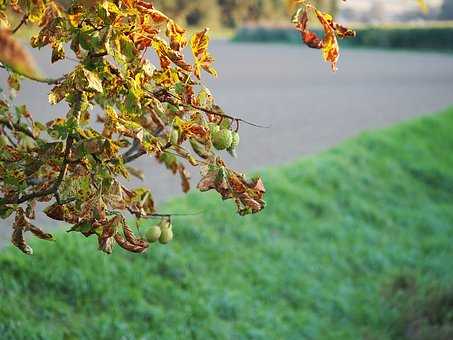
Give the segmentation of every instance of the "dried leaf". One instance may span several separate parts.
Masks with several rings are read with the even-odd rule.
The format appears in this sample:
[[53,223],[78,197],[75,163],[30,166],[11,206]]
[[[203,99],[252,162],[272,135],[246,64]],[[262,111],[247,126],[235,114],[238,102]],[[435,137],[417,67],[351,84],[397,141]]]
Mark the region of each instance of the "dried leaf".
[[209,39],[207,34],[210,29],[206,28],[202,31],[197,33],[192,36],[190,44],[195,61],[194,70],[194,75],[200,79],[201,75],[201,69],[203,69],[207,72],[214,76],[217,76],[217,71],[211,66],[214,60],[212,56],[208,53]]
[[41,74],[38,69],[32,56],[24,48],[12,35],[9,30],[4,29],[0,31],[0,62],[4,64],[12,69],[16,72],[30,78],[38,79],[41,78]]

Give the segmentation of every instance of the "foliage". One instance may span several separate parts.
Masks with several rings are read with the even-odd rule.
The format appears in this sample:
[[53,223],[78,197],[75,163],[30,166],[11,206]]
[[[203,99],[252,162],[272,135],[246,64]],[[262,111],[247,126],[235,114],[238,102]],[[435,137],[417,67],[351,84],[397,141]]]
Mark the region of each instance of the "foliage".
[[[349,47],[364,47],[401,49],[411,49],[449,51],[453,50],[453,26],[448,24],[441,24],[432,26],[420,27],[407,25],[397,26],[367,26],[356,29],[357,35],[354,39],[345,40],[342,45]],[[236,42],[276,42],[296,44],[300,44],[300,34],[290,27],[255,26],[257,27],[244,27],[237,31],[232,40]],[[313,31],[323,34],[317,28]]]
[[[213,66],[214,57],[208,52],[209,41],[207,28],[187,38],[185,30],[172,19],[144,0],[95,0],[61,1],[38,0],[32,1],[0,0],[0,65],[8,71],[11,94],[0,99],[0,190],[4,196],[0,198],[0,217],[5,218],[15,215],[11,242],[26,254],[33,254],[23,234],[29,232],[42,239],[53,240],[52,236],[33,224],[38,201],[46,204],[45,213],[48,217],[71,224],[70,231],[97,236],[100,250],[110,254],[115,243],[132,252],[141,253],[148,249],[149,241],[136,237],[126,221],[126,212],[139,219],[158,216],[151,191],[147,188],[126,188],[120,180],[131,176],[142,177],[144,173],[128,164],[144,155],[154,157],[174,173],[180,175],[184,193],[190,190],[190,176],[185,163],[201,167],[202,178],[198,185],[200,191],[216,190],[224,200],[233,199],[240,215],[259,213],[264,207],[265,186],[259,177],[251,179],[229,168],[215,150],[227,150],[233,155],[239,141],[238,131],[243,120],[224,113],[201,80],[202,70],[216,77],[217,73]],[[296,10],[293,21],[307,46],[321,50],[325,59],[335,72],[339,54],[338,38],[354,37],[355,32],[336,23],[331,16],[304,0],[287,0],[287,10]],[[20,76],[52,85],[48,100],[52,105],[64,101],[70,107],[65,117],[37,123],[26,107],[14,105],[13,94],[20,89]],[[65,46],[69,45],[76,62],[73,70],[57,79],[44,79],[33,63],[31,57],[13,35],[27,22],[38,25],[41,31],[29,42],[33,48],[50,47],[52,64],[68,58]],[[325,31],[322,39],[309,28],[309,13],[313,14]],[[8,9],[23,16],[17,27],[10,29]],[[161,67],[157,67],[145,57],[148,49],[156,53]],[[173,238],[171,228],[161,228],[167,242]],[[194,63],[185,60],[184,49],[189,45]],[[95,106],[102,111],[94,123],[92,113]],[[191,4],[183,1],[175,3],[178,7]],[[161,215],[163,225],[171,216]]]
[[451,266],[453,227],[453,153],[453,108],[443,114],[420,119],[389,129],[365,134],[332,150],[286,166],[262,171],[269,186],[269,207],[258,216],[241,218],[229,214],[229,208],[213,200],[214,196],[197,193],[169,202],[167,210],[203,209],[204,214],[173,221],[177,236],[173,247],[155,247],[151,253],[138,257],[118,251],[109,257],[90,251],[91,244],[77,236],[59,235],[55,247],[46,247],[44,241],[32,242],[39,249],[34,257],[25,257],[8,248],[0,253],[0,333],[3,339],[29,339],[92,338],[94,333],[98,339],[126,338],[155,339],[197,338],[204,339],[405,339],[417,334],[405,332],[418,322],[420,335],[428,329],[433,335],[451,328],[451,294],[453,271]]
[[[25,242],[23,233],[29,231],[39,237],[51,240],[51,236],[32,224],[37,202],[47,203],[44,213],[50,218],[72,224],[71,231],[98,236],[100,250],[110,253],[115,242],[132,252],[144,252],[150,244],[145,240],[135,237],[125,218],[126,211],[139,219],[157,215],[151,191],[146,188],[128,189],[120,181],[131,176],[143,177],[142,172],[130,166],[130,162],[145,154],[154,157],[173,173],[180,175],[184,193],[190,190],[189,174],[185,163],[201,167],[202,177],[199,190],[217,190],[223,199],[233,199],[241,215],[256,213],[264,208],[264,187],[260,178],[249,179],[229,168],[215,151],[225,149],[232,153],[237,145],[233,141],[243,121],[224,113],[201,80],[202,72],[217,76],[209,50],[208,28],[196,33],[188,40],[184,28],[145,1],[114,1],[57,3],[52,1],[16,2],[1,2],[0,60],[9,74],[10,96],[4,95],[0,103],[1,148],[0,157],[1,198],[0,205],[2,219],[15,214],[12,243],[28,255],[33,251]],[[72,71],[57,79],[43,79],[33,64],[31,57],[13,35],[26,21],[40,26],[40,32],[30,40],[33,48],[49,46],[52,50],[51,61],[55,63],[68,57],[64,47],[69,45],[77,63]],[[70,108],[65,117],[37,123],[25,106],[14,106],[13,94],[20,89],[21,76],[52,85],[48,98],[51,105],[65,101]],[[18,27],[10,30],[6,12],[8,8],[24,16]],[[146,57],[146,50],[155,51],[161,67],[154,66]],[[183,51],[189,45],[194,59],[192,64],[186,61]],[[99,107],[103,113],[94,120],[92,110]],[[223,140],[216,135],[231,137]]]
[[[337,38],[341,38],[341,39],[355,36],[356,32],[335,22],[330,14],[321,11],[307,2],[303,1],[296,1],[296,3],[301,3],[302,7],[297,11],[292,20],[301,34],[303,42],[310,48],[321,49],[324,59],[331,64],[333,71],[337,71],[337,64],[340,52]],[[324,35],[322,39],[313,31],[309,29],[309,14],[311,10],[321,25],[324,31]]]

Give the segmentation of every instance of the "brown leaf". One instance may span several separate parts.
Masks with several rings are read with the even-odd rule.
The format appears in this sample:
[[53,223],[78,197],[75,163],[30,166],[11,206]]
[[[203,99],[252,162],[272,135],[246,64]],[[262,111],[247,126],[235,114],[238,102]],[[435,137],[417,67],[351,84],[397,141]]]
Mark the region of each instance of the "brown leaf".
[[187,170],[183,165],[180,165],[179,168],[179,173],[181,178],[182,188],[183,192],[186,193],[189,191],[190,191],[190,178],[191,178],[190,174]]
[[26,229],[32,233],[37,237],[44,240],[54,240],[53,235],[49,233],[44,232],[42,229],[31,224],[30,223]]
[[142,246],[134,244],[128,241],[120,235],[116,234],[114,237],[118,245],[124,249],[130,252],[137,253],[141,253],[145,252],[148,248],[149,244],[146,246]]
[[149,243],[144,240],[140,239],[137,238],[127,224],[123,221],[123,232],[125,237],[127,241],[137,246],[143,247],[145,248],[149,247]]
[[23,229],[18,227],[14,227],[11,240],[12,244],[16,246],[18,248],[24,253],[28,255],[32,255],[33,254],[33,250],[30,246],[26,244],[23,234]]
[[34,60],[28,52],[12,35],[9,30],[3,29],[0,32],[0,62],[4,64],[12,69],[16,72],[30,78],[41,78],[41,74],[38,70]]

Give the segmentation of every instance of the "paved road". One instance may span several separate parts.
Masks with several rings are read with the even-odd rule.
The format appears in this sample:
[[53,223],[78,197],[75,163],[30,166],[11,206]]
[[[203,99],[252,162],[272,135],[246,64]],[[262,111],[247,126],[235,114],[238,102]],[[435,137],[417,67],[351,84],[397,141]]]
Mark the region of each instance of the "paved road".
[[[296,46],[248,44],[235,44],[219,41],[213,43],[211,50],[217,58],[216,64],[220,77],[214,80],[208,80],[208,84],[225,111],[252,121],[266,125],[272,125],[272,129],[257,129],[243,125],[241,132],[242,143],[239,152],[239,158],[231,161],[235,168],[250,171],[264,166],[285,163],[304,155],[324,150],[364,130],[387,126],[406,119],[439,110],[453,103],[453,57],[447,54],[353,50],[344,50],[338,72],[334,75],[327,64],[323,63],[318,52]],[[156,198],[165,199],[180,193],[179,185],[170,175],[150,162],[139,160],[146,173],[145,184],[153,188]],[[36,118],[64,113],[64,107],[50,108],[42,94],[48,86],[25,82],[19,98],[29,105]],[[36,57],[46,74],[53,76],[61,75],[70,65],[60,65],[46,66],[47,55],[39,52]],[[0,243],[2,231],[8,227],[0,221]],[[4,73],[0,72],[0,81],[4,80]]]

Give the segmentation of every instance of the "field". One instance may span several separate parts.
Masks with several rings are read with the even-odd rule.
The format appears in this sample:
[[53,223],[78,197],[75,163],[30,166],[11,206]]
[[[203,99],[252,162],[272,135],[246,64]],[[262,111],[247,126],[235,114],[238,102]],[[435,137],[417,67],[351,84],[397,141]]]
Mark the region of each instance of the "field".
[[155,246],[144,256],[130,255],[117,248],[111,257],[96,252],[96,242],[74,235],[58,234],[56,243],[32,242],[36,254],[27,258],[11,247],[0,252],[0,339],[59,339],[63,338],[138,339],[390,339],[396,338],[419,339],[449,339],[453,338],[453,270],[451,266],[453,251],[453,109],[429,117],[418,119],[388,129],[366,133],[331,150],[287,165],[262,171],[268,190],[268,208],[260,215],[244,218],[234,217],[232,204],[222,204],[216,195],[195,193],[170,201],[164,210],[172,212],[204,211],[199,215],[175,219],[176,240],[168,246]]

